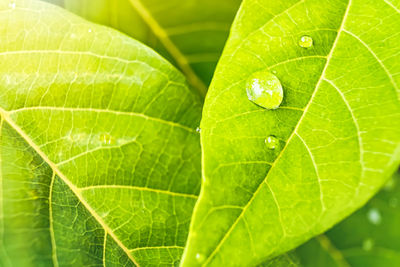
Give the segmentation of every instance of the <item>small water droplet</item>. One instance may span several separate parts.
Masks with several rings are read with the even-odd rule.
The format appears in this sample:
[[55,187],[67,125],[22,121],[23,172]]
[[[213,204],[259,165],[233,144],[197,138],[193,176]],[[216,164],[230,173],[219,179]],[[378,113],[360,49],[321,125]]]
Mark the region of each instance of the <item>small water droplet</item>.
[[88,32],[91,33],[92,31],[92,29],[88,29]]
[[198,127],[196,128],[196,132],[201,133],[201,129],[202,128]]
[[368,251],[369,251],[373,248],[374,244],[374,240],[370,238],[368,238],[364,240],[362,246],[363,250]]
[[399,202],[397,198],[395,197],[393,197],[389,199],[389,206],[393,208],[399,207],[398,206],[398,202]]
[[276,137],[271,135],[272,136],[268,136],[265,140],[265,143],[268,149],[272,150],[276,149],[279,145],[279,141]]
[[247,95],[249,100],[258,105],[264,108],[269,109],[275,109],[279,107],[282,102],[283,98],[283,89],[280,80],[273,74],[268,71],[261,71],[253,74],[248,78],[246,85],[246,89]]
[[372,208],[368,211],[367,216],[367,217],[370,223],[377,225],[379,225],[381,223],[382,219],[381,215],[378,209],[374,208]]
[[205,258],[205,256],[203,254],[197,253],[195,257],[196,257],[196,260],[200,263],[204,262]]
[[272,70],[272,73],[275,74],[278,72],[276,70]]
[[305,35],[301,37],[298,44],[300,45],[298,46],[305,48],[309,48],[313,46],[313,41],[312,37]]
[[8,8],[15,9],[16,7],[16,2],[13,0],[11,1],[10,1],[8,5],[10,7]]
[[115,144],[115,140],[111,135],[107,134],[101,134],[99,137],[100,141],[104,144],[106,145],[110,145]]

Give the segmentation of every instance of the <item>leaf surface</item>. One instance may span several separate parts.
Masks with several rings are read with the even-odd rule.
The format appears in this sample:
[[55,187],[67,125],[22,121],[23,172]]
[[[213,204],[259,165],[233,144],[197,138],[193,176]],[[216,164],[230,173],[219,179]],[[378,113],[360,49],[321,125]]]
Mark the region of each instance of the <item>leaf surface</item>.
[[[150,46],[179,67],[186,76],[190,84],[199,90],[204,94],[210,82],[227,37],[234,16],[242,0],[196,0],[192,1],[168,0],[62,0],[63,4],[67,9],[95,22],[111,26],[124,32]],[[45,0],[54,3],[56,0]]]
[[400,173],[396,174],[377,196],[367,203],[364,207],[329,231],[323,236],[308,242],[296,250],[295,255],[298,257],[300,265],[305,267],[330,266],[346,266],[361,267],[366,266],[377,267],[381,266],[394,267],[400,265],[400,231],[398,226],[400,223],[400,205],[399,201],[400,187]]
[[14,2],[0,0],[0,97],[1,130],[0,153],[0,266],[147,266],[152,265],[169,266],[178,264],[186,240],[191,214],[200,186],[200,151],[199,136],[195,129],[200,121],[201,99],[189,89],[182,74],[148,47],[116,31],[87,22],[55,6],[38,1],[24,0]]
[[[328,0],[254,1],[246,0],[241,6],[206,99],[202,120],[203,186],[195,209],[182,266],[248,266],[255,265],[294,248],[312,237],[325,231],[364,204],[384,183],[398,165],[400,154],[400,65],[399,5],[396,1],[372,0]],[[255,105],[247,99],[245,84],[248,77],[261,70],[270,70],[280,79],[284,88],[284,101],[278,110],[265,110]],[[268,149],[263,142],[270,134],[280,139],[280,146],[274,150]],[[297,45],[303,35],[312,37],[315,45],[307,49]]]

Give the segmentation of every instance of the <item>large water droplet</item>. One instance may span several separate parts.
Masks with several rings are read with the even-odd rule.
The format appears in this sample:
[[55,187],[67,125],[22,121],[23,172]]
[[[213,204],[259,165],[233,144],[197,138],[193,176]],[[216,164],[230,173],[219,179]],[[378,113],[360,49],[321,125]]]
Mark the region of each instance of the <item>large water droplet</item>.
[[195,255],[196,260],[200,263],[204,262],[205,258],[206,257],[202,254],[198,253]]
[[378,209],[373,208],[369,210],[367,214],[367,217],[371,224],[379,225],[380,224],[382,220],[381,215]]
[[265,143],[268,149],[272,150],[276,149],[279,145],[279,141],[276,137],[271,135],[272,136],[268,136],[265,140]]
[[305,35],[301,37],[298,44],[300,45],[298,46],[305,48],[309,48],[313,46],[313,41],[312,37]]
[[368,251],[369,251],[373,248],[374,244],[374,240],[370,238],[368,238],[364,240],[362,246],[363,250]]
[[273,74],[268,71],[261,71],[255,73],[248,78],[246,85],[246,89],[247,95],[249,100],[258,105],[264,108],[269,109],[275,109],[279,107],[282,102],[283,98],[283,89],[280,80]]

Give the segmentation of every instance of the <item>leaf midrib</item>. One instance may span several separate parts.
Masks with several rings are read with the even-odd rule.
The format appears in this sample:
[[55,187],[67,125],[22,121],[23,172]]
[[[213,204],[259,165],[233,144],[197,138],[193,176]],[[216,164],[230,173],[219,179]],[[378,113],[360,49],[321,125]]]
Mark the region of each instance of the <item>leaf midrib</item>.
[[174,44],[167,33],[156,20],[146,7],[142,3],[140,0],[129,0],[131,4],[135,9],[154,34],[160,41],[169,53],[174,59],[184,74],[185,74],[188,81],[191,85],[197,89],[203,98],[205,97],[207,91],[207,87],[199,77],[194,71],[190,65],[188,60],[178,47]]
[[267,183],[267,180],[271,171],[282,156],[283,155],[291,140],[296,134],[299,127],[308,110],[311,105],[316,94],[317,93],[330,62],[331,59],[334,52],[342,31],[343,31],[346,20],[351,6],[352,0],[349,0],[343,17],[342,22],[337,32],[338,33],[333,44],[331,49],[329,53],[323,70],[310,99],[306,106],[302,115],[297,123],[295,128],[290,136],[287,141],[284,147],[279,154],[271,166],[271,167],[263,181],[260,183],[253,195],[249,201],[244,207],[239,215],[227,232],[226,232],[221,240],[211,254],[207,258],[202,266],[206,266],[221,247],[243,215],[252,202],[264,183]]
[[130,254],[129,250],[119,239],[103,220],[92,208],[79,192],[79,188],[74,185],[58,168],[36,144],[32,140],[10,117],[4,109],[0,108],[0,112],[2,119],[10,125],[38,154],[50,167],[54,172],[53,176],[57,175],[70,189],[73,192],[80,202],[97,221],[101,225],[105,232],[109,234],[123,251],[124,251],[130,260],[137,266],[140,266],[131,254]]
[[176,122],[166,120],[156,117],[149,116],[142,113],[123,111],[114,110],[110,109],[86,108],[68,107],[44,106],[34,106],[30,107],[26,107],[12,110],[8,111],[10,114],[15,113],[31,110],[53,110],[57,111],[84,112],[107,113],[111,113],[111,114],[128,116],[137,117],[143,118],[143,119],[156,122],[173,127],[179,128],[184,130],[190,133],[197,134],[199,133],[196,130],[192,128]]

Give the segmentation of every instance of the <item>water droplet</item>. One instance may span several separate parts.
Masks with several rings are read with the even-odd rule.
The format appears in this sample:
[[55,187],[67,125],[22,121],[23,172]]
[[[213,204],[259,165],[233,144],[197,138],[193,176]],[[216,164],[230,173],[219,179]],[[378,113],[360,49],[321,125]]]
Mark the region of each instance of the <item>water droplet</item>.
[[265,140],[265,143],[268,149],[272,150],[276,149],[279,145],[279,141],[276,137],[271,135],[272,136],[268,136]]
[[205,258],[205,256],[203,254],[197,253],[195,257],[196,257],[196,260],[200,263],[204,262]]
[[101,134],[99,137],[100,141],[104,144],[106,145],[110,145],[115,144],[115,140],[111,135],[107,134]]
[[278,72],[276,70],[272,70],[272,73],[275,74]]
[[282,102],[283,98],[283,89],[280,80],[273,74],[267,71],[261,71],[255,73],[248,78],[246,85],[246,89],[247,95],[249,100],[258,105],[264,108],[269,109],[275,109],[279,107]]
[[399,202],[397,198],[395,197],[393,197],[389,199],[389,206],[393,208],[399,207],[398,206],[398,202]]
[[202,128],[198,127],[196,128],[196,132],[201,133],[201,129]]
[[298,44],[300,45],[298,46],[305,48],[309,48],[313,46],[313,41],[312,37],[304,35],[304,36],[301,37]]
[[88,32],[91,33],[92,31],[92,29],[88,29]]
[[381,223],[382,219],[380,212],[375,208],[373,208],[369,210],[367,214],[367,217],[370,223],[377,225],[379,225]]
[[374,244],[374,240],[370,238],[368,238],[364,240],[362,246],[363,250],[368,251],[369,251],[373,248]]
[[8,8],[15,9],[16,8],[16,4],[14,0],[13,0],[11,1],[10,1],[8,5],[10,7]]

